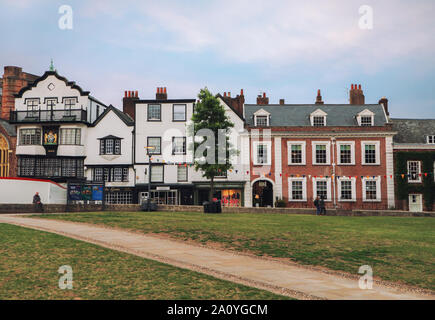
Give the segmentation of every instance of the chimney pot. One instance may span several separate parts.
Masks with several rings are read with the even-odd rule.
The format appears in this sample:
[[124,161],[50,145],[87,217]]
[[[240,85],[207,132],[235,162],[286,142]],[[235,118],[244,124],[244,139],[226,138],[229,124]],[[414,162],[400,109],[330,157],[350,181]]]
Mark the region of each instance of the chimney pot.
[[127,91],[125,91],[124,97],[127,97]]
[[166,87],[164,87],[164,88],[164,92],[166,95],[167,91]]
[[228,96],[227,95],[226,91],[225,93],[224,91],[224,97]]
[[263,98],[266,98],[266,94],[267,93],[263,92]]
[[361,90],[361,84],[359,84],[359,90]]
[[285,103],[285,99],[280,99],[279,103],[280,105],[284,105]]
[[241,89],[241,96],[245,95],[244,94],[244,91],[245,90]]

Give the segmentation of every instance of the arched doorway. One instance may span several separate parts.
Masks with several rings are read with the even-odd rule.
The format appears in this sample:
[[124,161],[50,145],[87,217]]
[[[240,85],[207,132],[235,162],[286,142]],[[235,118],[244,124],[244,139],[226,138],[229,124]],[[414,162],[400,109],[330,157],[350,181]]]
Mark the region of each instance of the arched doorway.
[[271,182],[266,180],[261,180],[254,182],[252,190],[253,192],[253,206],[256,207],[256,206],[263,207],[269,207],[267,206],[273,207],[273,186]]
[[5,137],[4,136],[0,134],[0,177],[8,177],[9,175],[9,144]]

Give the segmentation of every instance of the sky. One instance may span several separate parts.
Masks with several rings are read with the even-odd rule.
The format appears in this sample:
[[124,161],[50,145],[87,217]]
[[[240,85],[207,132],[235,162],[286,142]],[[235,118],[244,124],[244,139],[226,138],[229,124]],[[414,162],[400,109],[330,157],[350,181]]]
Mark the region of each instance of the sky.
[[[41,75],[48,70],[52,58],[59,74],[76,83],[103,102],[121,108],[124,90],[138,90],[140,99],[154,98],[157,87],[167,87],[169,98],[196,98],[200,89],[206,87],[214,93],[230,92],[234,96],[244,89],[246,103],[255,103],[258,94],[265,92],[272,103],[278,103],[282,97],[289,104],[304,104],[315,103],[317,89],[321,89],[324,103],[348,103],[348,91],[353,83],[362,85],[367,103],[376,103],[384,96],[388,98],[391,117],[399,118],[435,118],[435,0],[370,0],[317,0],[294,1],[290,0],[183,0],[135,1],[0,0],[0,25],[1,35],[0,66],[21,66],[25,72]],[[62,5],[69,5],[72,10],[72,29],[60,29],[59,20],[65,22],[65,11],[58,12]],[[372,11],[372,29],[361,28],[361,23],[368,22],[367,10],[360,11],[361,6],[369,6]]]

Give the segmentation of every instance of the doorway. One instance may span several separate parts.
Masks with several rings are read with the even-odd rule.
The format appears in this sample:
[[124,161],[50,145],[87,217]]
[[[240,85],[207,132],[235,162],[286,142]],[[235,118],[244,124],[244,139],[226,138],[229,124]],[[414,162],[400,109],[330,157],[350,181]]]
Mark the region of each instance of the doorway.
[[273,187],[272,183],[266,180],[259,180],[254,183],[253,188],[253,206],[256,207],[256,206],[261,207],[273,207]]

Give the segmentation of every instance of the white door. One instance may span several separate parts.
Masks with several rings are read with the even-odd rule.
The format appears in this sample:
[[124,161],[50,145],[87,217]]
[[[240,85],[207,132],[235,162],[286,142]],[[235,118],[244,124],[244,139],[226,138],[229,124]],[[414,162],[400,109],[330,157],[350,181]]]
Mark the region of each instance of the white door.
[[409,211],[414,212],[421,212],[423,211],[422,200],[422,195],[420,194],[410,194],[409,197]]

